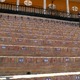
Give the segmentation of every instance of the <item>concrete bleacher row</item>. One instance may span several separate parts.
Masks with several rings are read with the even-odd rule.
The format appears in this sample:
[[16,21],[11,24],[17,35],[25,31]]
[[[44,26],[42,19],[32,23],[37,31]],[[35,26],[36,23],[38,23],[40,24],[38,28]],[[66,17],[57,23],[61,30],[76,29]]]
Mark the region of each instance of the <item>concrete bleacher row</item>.
[[32,34],[21,33],[9,32],[10,31],[6,32],[2,31],[4,32],[0,32],[0,37],[13,37],[20,38],[24,38],[28,39],[26,38],[31,39],[42,39],[55,40],[67,40],[68,42],[68,40],[72,41],[76,41],[76,42],[80,40],[80,37],[76,36],[65,36],[55,35],[57,34],[53,35],[46,35]]
[[[58,29],[62,29],[63,27],[62,26],[65,26],[66,27],[67,26],[67,28],[72,29],[72,28],[69,28],[69,26],[72,26],[73,27],[76,26],[77,27],[78,26],[78,23],[72,22],[71,24],[70,22],[64,22],[64,21],[61,21],[60,20],[58,21],[58,20],[49,20],[49,19],[44,19],[42,18],[41,20],[40,18],[32,18],[32,17],[28,17],[28,16],[27,17],[20,17],[19,16],[17,17],[17,16],[13,16],[11,15],[10,17],[9,15],[4,15],[2,14],[2,16],[0,17],[0,19],[2,22],[0,24],[4,23],[4,26],[5,24],[12,25],[11,27],[14,25],[14,26],[22,27],[23,26],[24,27],[24,26],[27,26],[28,27],[29,26],[29,27],[32,27],[33,26],[33,27],[39,28],[39,27],[44,29],[44,28],[52,29],[52,26],[54,28],[56,26],[56,28],[58,28]],[[32,25],[33,23],[35,26]],[[58,24],[61,24],[58,26]],[[61,28],[58,28],[60,26]],[[22,21],[20,22],[20,21]],[[11,22],[9,23],[9,22]],[[16,23],[14,24],[14,23]],[[46,24],[46,23],[48,23]],[[3,20],[3,21],[2,21]],[[22,22],[23,21],[23,22]],[[28,26],[27,26],[28,25]],[[46,26],[45,26],[46,25]],[[54,26],[54,27],[53,26]]]
[[[11,37],[0,37],[0,44],[10,45],[14,44],[12,45],[23,45],[27,46],[25,45],[30,46],[43,46],[56,47],[56,46],[61,47],[72,47],[70,48],[76,47],[80,47],[80,41],[74,41],[60,40],[51,40],[39,39],[35,39],[23,38],[19,38],[13,37],[15,38]],[[29,36],[29,35],[28,34],[28,36]]]
[[16,80],[79,80],[80,79],[80,75],[77,75],[73,76],[63,76],[51,77],[39,78],[26,79],[13,79]]
[[21,56],[19,55],[26,56],[47,56],[51,57],[49,56],[62,57],[79,57],[80,56],[80,52],[79,54],[80,51],[80,48],[75,47],[77,48],[74,47],[70,48],[71,47],[52,47],[46,46],[48,47],[40,46],[32,46],[18,45],[9,45],[1,44],[0,47],[0,55],[8,56],[12,56],[10,55],[15,56]]
[[12,74],[16,75],[23,74],[28,74],[26,73],[30,72],[30,74],[39,74],[48,73],[52,73],[67,72],[75,72],[80,71],[80,66],[79,61],[80,63],[80,58],[75,58],[77,57],[72,58],[68,57],[56,57],[58,58],[54,57],[49,57],[51,58],[47,57],[29,57],[21,56],[23,57],[19,56],[18,57],[10,56],[12,57],[7,56],[9,57],[0,57],[0,76],[1,74],[8,75],[6,74],[10,75],[14,75]]
[[[45,30],[39,29],[35,29],[31,28],[33,29],[25,28],[27,29],[23,28],[19,28],[19,30],[17,27],[15,28],[10,27],[6,28],[4,28],[4,26],[0,28],[0,32],[3,32],[8,33],[6,32],[14,33],[23,34],[21,33],[28,34],[32,34],[37,35],[35,34],[39,35],[43,35],[56,36],[61,37],[59,36],[67,37],[71,38],[69,37],[78,37],[80,33],[79,34],[79,30],[75,30],[78,31],[73,33],[71,31],[67,32],[64,32],[54,29],[54,31],[52,30],[47,30],[43,29]],[[56,31],[55,32],[55,30],[56,30]]]
[[[54,21],[52,22],[47,23],[47,20],[46,23],[43,19],[43,22],[39,22],[41,21],[37,19],[35,22],[34,20],[29,18],[28,20],[16,20],[16,22],[13,18],[12,21],[5,18],[3,18],[2,20],[1,18],[1,23],[0,24],[2,29],[0,30],[2,31],[9,32],[7,31],[19,33],[19,32],[22,33],[20,32],[24,33],[27,32],[25,33],[32,34],[37,34],[42,35],[40,34],[45,35],[56,35],[69,36],[73,36],[71,35],[75,36],[79,35],[79,31],[80,29],[75,25],[70,25],[72,26],[68,25],[67,24],[67,23],[64,24],[60,22],[59,23],[55,22],[54,24]],[[74,26],[76,27],[73,27]],[[76,31],[73,31],[74,30]]]
[[[26,79],[24,78],[14,79],[10,79],[13,80],[80,80],[80,75],[69,75],[67,76],[60,76],[50,77],[46,77],[34,78],[30,78]],[[7,77],[8,80],[11,78]]]
[[[67,23],[63,24],[65,23],[58,21],[59,22],[56,21],[55,23],[55,20],[51,21],[47,20],[41,20],[43,19],[40,20],[35,18],[35,19],[30,18],[24,19],[26,18],[19,19],[21,20],[17,19],[18,18],[20,17],[16,17],[17,20],[16,19],[15,21],[15,16],[11,18],[8,18],[13,20],[8,20],[6,17],[2,16],[1,23],[0,23],[2,27],[1,27],[0,31],[1,29],[2,33],[5,32],[10,32],[10,34],[13,32],[17,34],[17,33],[21,34],[25,36],[25,34],[32,34],[36,35],[36,34],[40,35],[55,36],[57,40],[58,39],[64,37],[66,38],[64,39],[70,39],[75,40],[73,39],[74,37],[76,41],[77,40],[80,40],[79,35],[80,34],[79,31],[80,29],[76,26],[78,26],[76,22],[75,25],[71,25],[70,23]],[[50,23],[47,23],[48,22]],[[73,27],[74,26],[76,27]]]

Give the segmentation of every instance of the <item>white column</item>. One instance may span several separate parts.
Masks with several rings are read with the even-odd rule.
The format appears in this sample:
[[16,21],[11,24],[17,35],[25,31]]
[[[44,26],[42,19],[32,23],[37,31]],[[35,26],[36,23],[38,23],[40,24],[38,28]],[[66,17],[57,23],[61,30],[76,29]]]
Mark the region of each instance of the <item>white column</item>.
[[70,12],[69,5],[69,0],[66,0],[66,5],[67,13],[69,16]]
[[44,14],[46,14],[46,0],[43,0],[43,4]]
[[20,0],[16,0],[17,12],[19,9],[19,4]]

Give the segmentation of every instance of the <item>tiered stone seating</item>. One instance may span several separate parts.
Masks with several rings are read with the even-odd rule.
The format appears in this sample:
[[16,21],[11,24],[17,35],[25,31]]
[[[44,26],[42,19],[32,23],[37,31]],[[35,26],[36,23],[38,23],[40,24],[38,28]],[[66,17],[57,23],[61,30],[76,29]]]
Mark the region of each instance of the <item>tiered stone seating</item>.
[[[39,18],[32,17],[26,16],[27,17],[23,16],[23,17],[18,15],[0,14],[1,15],[0,18],[0,57],[1,55],[0,60],[1,58],[0,65],[0,73],[3,75],[23,74],[27,74],[28,70],[29,71],[33,74],[39,73],[43,73],[60,72],[65,72],[78,71],[80,70],[79,67],[80,66],[79,63],[80,58],[76,58],[80,56],[80,39],[79,35],[80,33],[80,28],[78,27],[78,23],[74,22],[70,22],[55,20]],[[34,58],[30,58],[31,56]],[[54,80],[56,80],[55,78]],[[4,57],[5,56],[7,57]],[[40,58],[41,57],[43,58]],[[29,62],[28,60],[29,59]]]
[[30,57],[20,56],[16,57],[13,56],[9,57],[0,57],[0,70],[1,68],[0,73],[2,73],[6,74],[4,73],[9,74],[10,72],[10,75],[15,74],[13,75],[23,74],[27,74],[27,72],[31,72],[31,74],[35,74],[48,73],[64,72],[75,72],[80,70],[80,63],[79,65],[80,58],[73,58],[63,57],[65,58],[57,57],[58,58],[54,57],[53,58],[51,57]]
[[[79,34],[79,29],[76,25],[78,24],[76,22],[75,25],[71,25],[70,23],[66,22],[64,25],[64,23],[54,20],[42,19],[27,17],[11,16],[5,15],[1,17],[2,22],[0,23],[2,27],[1,26],[0,31],[1,35],[0,33],[1,38],[0,43],[1,43],[0,47],[5,46],[6,46],[5,49],[5,51],[3,51],[4,49],[1,48],[1,52],[3,52],[3,56],[4,55],[6,56],[5,52],[9,53],[6,55],[12,55],[11,53],[15,53],[13,54],[14,56],[15,54],[16,53],[21,53],[18,55],[32,55],[32,54],[35,56],[59,56],[63,57],[68,56],[74,57],[72,56],[79,56],[79,45],[76,45],[80,43],[79,41],[80,39],[78,38]],[[24,48],[22,47],[29,48],[28,50],[24,51],[21,49]],[[11,48],[12,46],[13,50],[9,48]],[[15,51],[18,49],[18,52]],[[61,54],[56,54],[56,53],[60,53]],[[48,53],[47,55],[44,53]],[[67,23],[69,24],[67,25],[66,25]],[[5,44],[5,45],[2,44],[6,43]],[[74,53],[78,52],[77,53],[77,54]],[[33,54],[34,52],[36,54]],[[65,55],[64,53],[65,51]],[[58,26],[59,25],[61,26]],[[77,27],[74,27],[75,26]],[[73,31],[74,30],[76,31]],[[43,53],[45,54],[42,54]]]
[[2,44],[0,47],[0,52],[1,54],[0,55],[9,56],[15,56],[13,55],[18,56],[22,56],[20,55],[27,56],[46,56],[51,57],[49,56],[62,57],[69,57],[67,56],[71,57],[75,57],[73,56],[77,57],[80,56],[79,51],[80,53],[80,49],[78,48],[72,47],[74,48],[62,47],[52,47],[54,48],[50,47],[44,47],[40,46],[42,47],[36,46],[32,46],[34,47],[30,46],[18,45],[6,45]]

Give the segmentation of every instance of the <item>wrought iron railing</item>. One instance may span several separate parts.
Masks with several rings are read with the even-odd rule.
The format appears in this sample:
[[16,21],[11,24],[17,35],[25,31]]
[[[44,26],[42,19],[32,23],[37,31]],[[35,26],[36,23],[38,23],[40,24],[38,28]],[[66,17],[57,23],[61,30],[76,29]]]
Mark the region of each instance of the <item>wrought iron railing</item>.
[[[11,13],[12,10],[12,13],[16,12],[16,13],[18,13],[18,14],[23,14],[24,13],[24,14],[27,14],[28,13],[36,16],[41,16],[41,17],[49,17],[49,18],[59,18],[59,19],[71,20],[71,21],[79,21],[79,18],[78,15],[75,14],[72,14],[70,13],[69,15],[65,12],[63,11],[52,10],[48,8],[45,10],[45,13],[43,8],[40,8],[41,7],[23,6],[23,5],[19,5],[18,10],[17,10],[17,6],[13,4],[8,4],[8,3],[0,3],[0,12],[5,12],[6,11]],[[4,11],[4,10],[6,10]]]

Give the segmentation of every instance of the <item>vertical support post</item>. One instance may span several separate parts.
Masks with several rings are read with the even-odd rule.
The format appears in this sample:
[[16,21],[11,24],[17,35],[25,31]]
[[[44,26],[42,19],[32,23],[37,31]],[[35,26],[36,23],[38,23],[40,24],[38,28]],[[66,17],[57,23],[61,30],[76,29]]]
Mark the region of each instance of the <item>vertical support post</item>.
[[71,14],[70,13],[69,4],[69,0],[66,0],[66,3],[67,15]]
[[19,8],[19,4],[20,0],[16,0],[16,9],[18,12]]
[[80,12],[78,13],[79,21],[79,28],[80,26]]
[[80,16],[79,18],[79,28],[80,26]]
[[43,4],[44,14],[46,14],[46,0],[43,0]]

